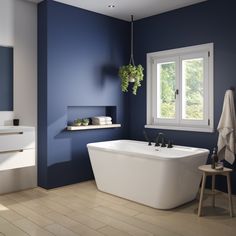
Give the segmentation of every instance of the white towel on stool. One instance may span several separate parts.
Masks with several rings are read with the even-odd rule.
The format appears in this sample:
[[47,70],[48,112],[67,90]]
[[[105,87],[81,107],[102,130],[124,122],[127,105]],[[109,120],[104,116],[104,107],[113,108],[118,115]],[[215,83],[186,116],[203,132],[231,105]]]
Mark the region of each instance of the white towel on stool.
[[224,159],[230,163],[233,164],[233,163],[235,159],[236,147],[236,119],[235,112],[234,99],[234,95],[232,90],[227,90],[225,94],[223,107],[221,116],[217,129],[219,133],[218,142],[218,155],[220,160]]

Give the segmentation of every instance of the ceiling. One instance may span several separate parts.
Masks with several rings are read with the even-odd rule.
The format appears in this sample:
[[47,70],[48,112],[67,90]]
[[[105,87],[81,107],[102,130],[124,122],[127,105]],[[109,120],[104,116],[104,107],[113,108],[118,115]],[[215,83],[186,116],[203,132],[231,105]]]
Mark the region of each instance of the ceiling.
[[[162,13],[194,4],[205,1],[207,0],[55,0],[55,1],[63,3],[84,9],[99,13],[120,19],[127,20],[125,21],[130,21],[130,15],[134,15],[134,20],[135,20]],[[37,3],[43,0],[26,0]],[[114,8],[109,8],[108,5],[114,5]]]

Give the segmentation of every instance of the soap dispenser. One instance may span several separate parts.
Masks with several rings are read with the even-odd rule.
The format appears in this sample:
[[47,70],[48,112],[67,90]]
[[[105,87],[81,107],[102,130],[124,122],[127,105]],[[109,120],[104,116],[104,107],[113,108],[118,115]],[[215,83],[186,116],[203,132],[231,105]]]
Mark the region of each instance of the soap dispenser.
[[218,158],[216,148],[213,149],[213,154],[211,156],[211,168],[214,169],[215,169],[218,161]]

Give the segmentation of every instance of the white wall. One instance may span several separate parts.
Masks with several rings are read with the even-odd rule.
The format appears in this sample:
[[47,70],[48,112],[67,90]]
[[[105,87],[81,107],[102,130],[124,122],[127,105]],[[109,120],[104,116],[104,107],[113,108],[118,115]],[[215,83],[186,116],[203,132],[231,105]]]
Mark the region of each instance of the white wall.
[[[37,6],[36,4],[21,0],[0,0],[0,45],[14,46],[14,112],[0,112],[0,125],[7,125],[12,124],[12,119],[15,117],[20,119],[20,124],[23,125],[32,126],[36,127],[37,123]],[[0,172],[0,194],[3,193],[15,191],[26,188],[29,188],[37,186],[37,167],[30,167],[28,168],[17,169],[13,170]]]
[[[14,1],[12,0],[0,0],[0,45],[3,46],[13,46],[14,44],[14,16],[13,18],[14,12]],[[0,112],[0,125],[8,124],[10,120],[14,119],[13,118],[13,112]]]

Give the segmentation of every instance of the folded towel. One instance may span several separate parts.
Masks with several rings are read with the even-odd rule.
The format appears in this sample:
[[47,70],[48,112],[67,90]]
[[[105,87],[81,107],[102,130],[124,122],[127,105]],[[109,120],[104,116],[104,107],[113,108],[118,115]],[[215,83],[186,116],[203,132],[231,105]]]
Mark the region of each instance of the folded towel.
[[113,119],[111,117],[105,116],[101,116],[97,117],[92,117],[92,121],[101,122],[110,121]]
[[224,159],[230,163],[233,164],[233,163],[235,159],[236,147],[236,120],[235,111],[234,100],[233,91],[231,90],[227,90],[225,94],[223,108],[220,120],[217,129],[219,133],[218,142],[218,155],[220,160]]
[[111,125],[112,123],[112,121],[94,121],[93,119],[92,124],[95,125]]
[[96,117],[92,117],[92,119],[102,121],[110,121],[113,119],[109,116],[94,116]]

